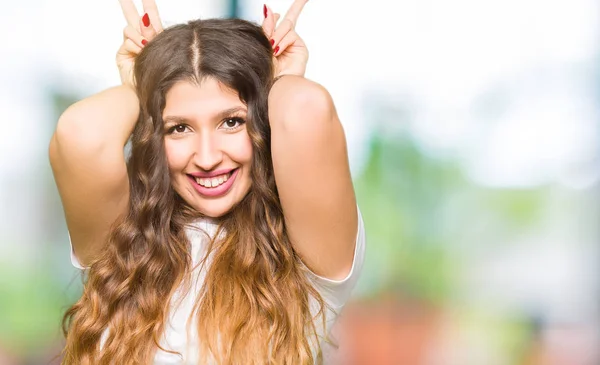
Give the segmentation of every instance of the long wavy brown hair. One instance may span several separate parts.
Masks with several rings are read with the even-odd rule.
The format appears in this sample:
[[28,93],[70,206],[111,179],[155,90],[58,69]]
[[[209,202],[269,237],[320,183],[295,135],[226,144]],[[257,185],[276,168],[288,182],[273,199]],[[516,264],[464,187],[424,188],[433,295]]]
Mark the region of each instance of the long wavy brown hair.
[[[267,100],[273,81],[272,46],[258,25],[238,19],[212,19],[193,21],[168,28],[147,45],[137,57],[134,71],[140,106],[140,115],[131,138],[131,153],[127,163],[130,188],[128,213],[115,223],[107,239],[106,248],[84,275],[84,289],[81,298],[66,311],[61,325],[67,342],[63,352],[63,364],[149,364],[160,346],[160,341],[170,309],[171,299],[180,287],[190,291],[192,265],[191,246],[185,228],[201,217],[172,188],[164,145],[164,129],[162,117],[167,91],[177,82],[183,80],[199,84],[204,78],[211,77],[237,92],[248,108],[247,130],[253,146],[251,171],[252,185],[247,195],[225,215],[217,219],[217,233],[210,241],[203,264],[207,262],[205,281],[198,293],[192,316],[196,318],[200,345],[199,354],[205,363],[210,360],[222,364],[312,364],[322,362],[318,326],[325,327],[325,302],[307,277],[308,270],[294,250],[287,233],[274,176],[271,155]],[[311,313],[311,300],[317,304]]]

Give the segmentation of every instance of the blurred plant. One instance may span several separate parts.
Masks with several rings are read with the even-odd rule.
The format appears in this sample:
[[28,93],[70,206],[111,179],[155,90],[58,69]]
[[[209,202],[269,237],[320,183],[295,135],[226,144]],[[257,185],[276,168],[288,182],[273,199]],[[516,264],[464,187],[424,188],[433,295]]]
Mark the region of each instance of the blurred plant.
[[357,197],[366,225],[368,248],[363,278],[359,284],[358,293],[363,296],[392,291],[438,304],[449,299],[456,290],[462,266],[468,264],[471,251],[489,249],[490,245],[503,244],[535,226],[543,216],[549,193],[545,188],[518,190],[499,189],[480,186],[467,178],[459,159],[451,154],[445,156],[433,155],[418,143],[407,127],[411,119],[411,108],[381,96],[367,99],[367,111],[375,126],[370,141],[369,156],[361,173],[354,180]]
[[363,173],[354,181],[360,208],[364,216],[369,245],[365,269],[365,279],[361,286],[367,285],[371,293],[390,290],[398,291],[434,301],[442,300],[451,286],[451,269],[444,243],[448,238],[444,220],[440,219],[444,212],[444,198],[460,180],[460,174],[455,165],[435,161],[420,152],[412,141],[406,138],[398,138],[390,139],[375,133],[371,141],[370,156]]
[[[74,302],[80,293],[77,285],[71,285],[65,291],[65,283],[62,281],[63,277],[48,274],[58,271],[52,268],[53,264],[46,260],[40,259],[39,265],[34,267],[11,264],[3,261],[0,270],[0,343],[20,358],[26,358],[30,355],[40,353],[44,348],[53,347],[61,340],[60,325],[60,319],[68,304]],[[51,255],[40,255],[40,257],[51,257]]]

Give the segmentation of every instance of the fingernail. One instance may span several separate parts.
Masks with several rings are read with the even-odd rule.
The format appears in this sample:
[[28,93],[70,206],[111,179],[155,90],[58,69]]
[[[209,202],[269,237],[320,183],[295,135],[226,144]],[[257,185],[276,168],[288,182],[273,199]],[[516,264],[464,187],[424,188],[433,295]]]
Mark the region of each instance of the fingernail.
[[264,17],[266,18],[268,14],[267,8],[266,5],[263,5],[263,9]]
[[274,45],[275,41],[272,39],[271,38],[270,42],[272,46]]
[[144,26],[147,27],[150,25],[150,21],[149,17],[147,13],[145,13],[142,19]]
[[146,39],[143,39],[141,42],[144,47],[148,42]]
[[280,48],[278,45],[274,50],[274,54],[277,54]]

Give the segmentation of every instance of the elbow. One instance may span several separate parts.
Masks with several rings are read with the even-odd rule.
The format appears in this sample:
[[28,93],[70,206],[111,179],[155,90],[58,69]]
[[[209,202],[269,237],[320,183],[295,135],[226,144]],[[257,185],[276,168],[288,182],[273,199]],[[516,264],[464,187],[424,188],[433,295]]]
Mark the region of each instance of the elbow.
[[336,119],[336,113],[333,100],[329,92],[322,85],[307,79],[299,77],[284,77],[272,87],[269,97],[269,118],[272,124],[274,123],[295,124],[300,123],[304,125],[312,123],[325,123]]
[[101,152],[102,146],[102,140],[99,134],[94,132],[91,128],[86,128],[85,120],[76,116],[69,107],[59,118],[55,131],[51,138],[49,146],[49,153],[50,163],[52,164],[67,156],[75,156],[83,154],[96,154]]
[[85,137],[85,131],[82,127],[82,119],[76,115],[76,109],[73,104],[63,112],[59,118],[52,140],[53,140],[55,144],[63,144],[80,140]]
[[311,116],[327,116],[331,115],[334,108],[331,96],[327,90],[321,85],[315,82],[308,80],[305,81],[307,82],[290,95],[290,99],[287,104],[290,110],[296,113],[305,113]]
[[70,144],[66,141],[68,141],[74,137],[68,135],[69,127],[65,124],[71,124],[65,117],[66,112],[61,115],[59,119],[54,132],[51,137],[50,142],[48,148],[48,154],[51,167],[55,169],[59,166],[61,159],[61,151],[63,150],[62,146]]

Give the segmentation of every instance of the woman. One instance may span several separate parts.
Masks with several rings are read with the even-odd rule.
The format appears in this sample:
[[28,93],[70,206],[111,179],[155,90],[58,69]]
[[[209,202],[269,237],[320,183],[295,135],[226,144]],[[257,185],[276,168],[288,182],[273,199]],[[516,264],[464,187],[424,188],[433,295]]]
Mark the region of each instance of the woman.
[[[326,336],[357,281],[364,256],[364,228],[353,190],[343,130],[328,92],[323,87],[303,77],[309,53],[293,27],[306,0],[296,0],[277,28],[277,15],[265,6],[263,27],[237,19],[196,20],[163,30],[153,0],[144,1],[144,16],[140,17],[131,0],[120,0],[128,25],[117,59],[123,85],[99,93],[72,105],[61,116],[49,148],[50,159],[65,211],[72,247],[72,262],[87,274],[82,297],[66,312],[62,326],[66,337],[63,364],[318,364],[333,342]],[[126,159],[123,147],[131,137],[131,155]]]

